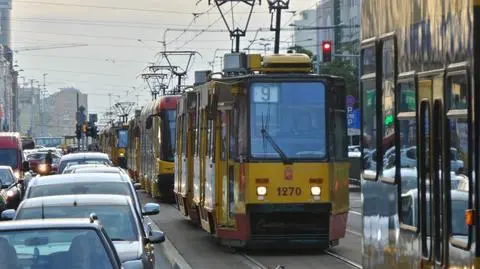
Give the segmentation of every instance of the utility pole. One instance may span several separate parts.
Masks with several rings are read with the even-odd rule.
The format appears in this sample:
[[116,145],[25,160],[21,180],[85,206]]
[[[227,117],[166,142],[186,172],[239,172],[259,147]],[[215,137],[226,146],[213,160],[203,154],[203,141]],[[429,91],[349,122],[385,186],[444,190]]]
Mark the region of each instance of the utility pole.
[[30,132],[30,134],[33,138],[33,122],[35,113],[34,112],[35,97],[34,90],[34,84],[35,80],[33,79],[30,80],[31,86],[32,95],[31,115]]
[[[342,32],[343,32],[342,28],[338,27],[334,28],[334,51],[333,59],[335,54],[341,54],[341,47],[340,45],[342,41]],[[340,25],[341,23],[341,18],[340,1],[333,1],[334,8],[333,9],[333,25]]]
[[41,97],[40,104],[40,113],[41,131],[41,135],[43,136],[47,136],[46,133],[45,127],[46,124],[45,117],[47,113],[46,112],[46,76],[49,74],[45,73],[43,75],[43,88],[44,89],[40,90],[40,99]]
[[[76,96],[76,100],[77,114],[76,112],[77,118],[77,125],[80,125],[81,124],[81,120],[79,106],[79,92],[77,92]],[[80,138],[77,138],[77,142],[78,150],[79,152],[81,148],[80,145]]]
[[[280,45],[280,41],[281,19],[281,10],[284,9],[288,9],[290,0],[267,0],[269,5],[269,10],[272,15],[271,16],[271,23],[270,30],[275,32],[274,54],[278,54],[279,53]],[[275,27],[273,27],[273,23],[274,9],[276,18]],[[340,2],[338,1],[333,1],[336,2]]]

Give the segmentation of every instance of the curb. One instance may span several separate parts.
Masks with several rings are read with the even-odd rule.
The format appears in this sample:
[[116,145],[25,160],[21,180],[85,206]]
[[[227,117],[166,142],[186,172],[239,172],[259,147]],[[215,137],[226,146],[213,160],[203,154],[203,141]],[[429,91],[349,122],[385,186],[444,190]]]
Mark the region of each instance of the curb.
[[[193,269],[188,263],[182,256],[166,235],[165,241],[157,248],[164,254],[165,257],[172,266],[175,269]],[[147,217],[152,226],[152,229],[161,230],[158,226],[151,218]]]

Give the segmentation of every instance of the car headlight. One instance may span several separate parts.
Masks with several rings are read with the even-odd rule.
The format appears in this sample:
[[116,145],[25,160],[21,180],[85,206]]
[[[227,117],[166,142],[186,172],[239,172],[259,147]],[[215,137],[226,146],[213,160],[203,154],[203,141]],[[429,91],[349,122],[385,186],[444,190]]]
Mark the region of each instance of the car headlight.
[[311,194],[314,196],[320,196],[321,192],[321,188],[317,186],[313,186],[312,188],[311,186]]
[[266,195],[267,191],[267,188],[264,186],[257,186],[256,192],[257,190],[257,195],[262,196]]
[[39,165],[38,166],[38,171],[41,172],[46,172],[46,165],[45,164],[41,164]]
[[124,157],[125,156],[124,153],[119,153],[119,157]]
[[20,172],[18,171],[14,171],[14,175],[16,179],[20,179]]
[[6,195],[7,193],[7,198],[11,198],[15,196],[15,193],[11,190],[7,191]]

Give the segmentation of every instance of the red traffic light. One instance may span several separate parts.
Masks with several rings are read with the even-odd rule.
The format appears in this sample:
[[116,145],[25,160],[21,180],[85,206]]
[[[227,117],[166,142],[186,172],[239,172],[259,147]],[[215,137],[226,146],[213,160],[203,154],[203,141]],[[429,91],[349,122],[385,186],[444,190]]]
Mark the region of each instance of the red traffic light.
[[331,42],[329,41],[323,41],[322,46],[323,49],[327,51],[330,50],[331,50]]
[[330,62],[332,57],[331,52],[332,46],[331,41],[323,41],[322,44],[322,50],[323,58],[323,62]]

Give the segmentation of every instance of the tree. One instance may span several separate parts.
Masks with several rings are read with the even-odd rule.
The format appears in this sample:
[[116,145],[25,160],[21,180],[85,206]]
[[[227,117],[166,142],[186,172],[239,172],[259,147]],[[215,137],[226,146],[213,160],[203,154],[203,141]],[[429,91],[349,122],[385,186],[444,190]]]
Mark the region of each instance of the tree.
[[353,95],[358,101],[358,69],[348,61],[334,59],[333,61],[322,65],[320,68],[320,74],[328,74],[342,77],[345,79],[347,95]]
[[313,53],[311,51],[306,49],[301,46],[295,45],[296,46],[289,47],[289,50],[293,50],[297,53],[301,53],[306,54],[311,58],[313,58]]

